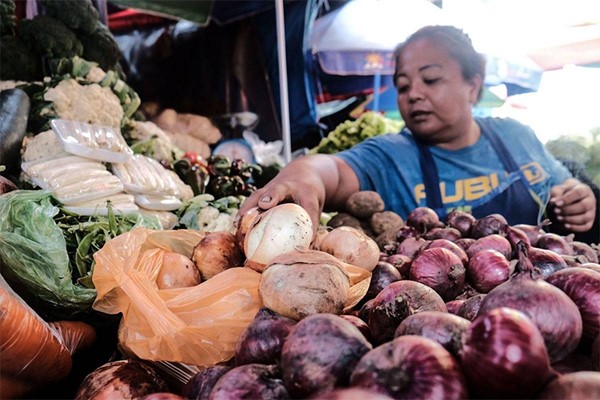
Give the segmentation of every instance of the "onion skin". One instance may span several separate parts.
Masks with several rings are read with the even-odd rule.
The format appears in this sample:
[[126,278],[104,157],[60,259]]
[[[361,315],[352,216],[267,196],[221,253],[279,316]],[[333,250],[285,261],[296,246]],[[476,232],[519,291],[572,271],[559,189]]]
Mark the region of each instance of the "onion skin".
[[424,233],[435,227],[443,227],[443,223],[440,221],[439,217],[435,211],[431,208],[422,206],[423,207],[417,207],[410,212],[407,216],[406,221],[406,225],[410,226],[416,229],[419,233]]
[[424,239],[429,240],[444,239],[452,241],[458,240],[458,239],[462,238],[461,232],[456,229],[451,227],[436,227],[428,231],[423,235]]
[[467,298],[462,304],[458,310],[457,315],[466,319],[472,322],[477,316],[482,302],[485,297],[485,294],[480,294]]
[[385,394],[395,399],[421,399],[442,400],[463,399],[468,397],[464,376],[458,364],[449,352],[438,343],[424,337],[413,335],[406,335],[394,339],[375,348],[364,355],[354,369],[350,379],[350,386],[369,389]]
[[537,225],[521,224],[512,225],[512,227],[521,231],[525,233],[529,240],[531,246],[537,246],[537,241],[540,235],[544,233],[543,226],[548,225],[550,220],[546,220]]
[[415,281],[405,280],[400,280],[392,283],[382,290],[372,301],[368,314],[368,319],[367,323],[371,329],[371,333],[374,343],[380,344],[393,339],[395,331],[400,322],[410,315],[424,311],[441,311],[448,312],[442,297],[431,288],[425,285]]
[[507,238],[499,234],[492,234],[485,236],[478,239],[470,246],[466,252],[470,258],[474,257],[479,251],[484,250],[490,250],[490,249],[498,251],[503,255],[509,260],[511,259],[512,249],[511,243],[509,242]]
[[562,375],[551,381],[547,384],[537,398],[539,399],[558,400],[562,400],[566,399],[573,400],[587,400],[600,398],[600,372],[588,371],[581,371]]
[[587,258],[587,262],[594,263],[598,263],[599,261],[598,254],[591,246],[584,242],[574,241],[571,245],[575,256],[584,256]]
[[280,315],[264,307],[261,307],[254,319],[242,333],[236,344],[235,355],[235,362],[237,366],[241,365],[254,363],[265,364],[276,364],[279,360],[283,343],[297,321]]
[[502,230],[504,226],[508,224],[506,218],[500,214],[495,213],[475,220],[472,225],[471,230],[471,238],[477,239],[494,234],[499,234]]
[[600,371],[600,335],[598,336],[597,336],[592,345],[591,352],[591,358],[592,364],[595,370]]
[[527,252],[527,257],[530,261],[533,267],[540,273],[542,278],[544,278],[559,270],[567,268],[567,264],[563,257],[557,253],[551,250],[534,247],[530,247]]
[[397,254],[401,254],[406,256],[410,258],[414,258],[425,246],[429,244],[429,241],[424,239],[420,237],[409,237],[399,243],[396,250]]
[[455,357],[458,357],[459,353],[462,348],[462,338],[464,333],[470,325],[471,321],[456,315],[447,312],[433,311],[425,311],[423,312],[411,315],[402,321],[395,332],[395,337],[407,335],[415,335],[424,337],[433,340],[441,345]]
[[581,264],[577,267],[590,269],[600,273],[600,264],[596,263],[584,263],[582,264]]
[[345,262],[364,269],[371,272],[376,266],[380,256],[380,251],[379,247],[375,241],[361,231],[355,228],[347,226],[341,226],[330,231],[322,240],[320,246],[320,250],[331,254],[338,259]]
[[424,249],[412,262],[410,270],[410,279],[426,285],[432,288],[446,301],[452,300],[463,291],[466,275],[466,270],[462,260],[454,253],[446,248],[438,247]]
[[281,360],[281,364],[284,381],[291,395],[297,398],[305,398],[321,390],[332,389],[336,386],[343,386],[347,385],[351,372],[364,354],[371,350],[372,346],[352,323],[338,316],[330,314],[316,314],[308,317],[299,322],[290,333],[283,346]]
[[524,314],[517,310],[501,307],[481,314],[473,321],[465,333],[463,350],[460,355],[460,362],[468,383],[471,395],[477,398],[530,398],[538,392],[554,374],[551,369],[543,338],[533,322]]
[[400,272],[394,266],[388,262],[379,261],[376,267],[373,269],[368,291],[367,292],[363,299],[366,300],[374,298],[382,290],[391,283],[402,279]]
[[555,233],[542,233],[538,238],[536,245],[536,247],[553,251],[558,254],[571,256],[574,255],[574,252],[569,241],[565,237]]
[[559,361],[576,349],[582,334],[582,320],[577,306],[563,291],[543,280],[531,278],[525,274],[520,274],[515,276],[508,281],[499,285],[487,294],[482,300],[478,315],[482,315],[497,307],[510,307],[522,312],[533,321],[543,336],[551,362]]
[[363,400],[367,399],[372,400],[393,400],[392,398],[384,394],[362,388],[354,387],[348,388],[336,388],[332,390],[319,392],[310,398],[312,400]]
[[457,229],[461,234],[464,239],[470,236],[471,228],[476,219],[470,212],[463,211],[454,209],[446,217],[446,224],[451,227]]
[[503,254],[496,250],[489,249],[477,252],[474,256],[469,259],[467,266],[467,278],[473,287],[478,291],[482,293],[487,293],[500,284],[508,280],[512,271],[509,262]]
[[458,315],[458,310],[459,310],[461,306],[465,301],[464,299],[454,299],[456,300],[452,300],[445,303],[449,313],[456,315]]
[[274,365],[250,364],[238,366],[225,373],[215,384],[209,396],[209,400],[257,399],[286,399],[290,397],[280,377],[280,370],[278,366]]
[[463,238],[456,240],[454,243],[461,247],[466,253],[468,249],[474,242],[475,244],[476,239],[470,238]]
[[395,254],[388,257],[387,261],[395,267],[400,273],[402,277],[408,277],[410,273],[410,269],[413,259],[407,255],[401,254]]
[[445,239],[435,239],[425,246],[426,249],[439,247],[448,249],[458,256],[465,266],[468,262],[468,256],[464,249],[452,241]]
[[572,301],[576,304],[581,314],[583,325],[582,340],[585,340],[590,345],[600,332],[600,272],[596,272],[590,269],[576,267],[572,267],[555,272],[548,277],[546,281],[555,286],[567,294]]
[[233,368],[232,366],[218,365],[214,365],[203,369],[194,375],[184,386],[182,390],[182,395],[187,399],[204,400],[208,400],[211,390],[219,379],[227,372]]

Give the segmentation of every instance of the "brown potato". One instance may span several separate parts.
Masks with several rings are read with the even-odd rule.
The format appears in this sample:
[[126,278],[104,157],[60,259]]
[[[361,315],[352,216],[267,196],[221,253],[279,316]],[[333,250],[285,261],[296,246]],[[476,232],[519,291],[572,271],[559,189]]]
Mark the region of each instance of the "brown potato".
[[345,205],[346,211],[352,215],[360,219],[368,218],[375,213],[384,211],[385,207],[385,203],[379,194],[374,191],[360,191],[354,193],[347,198]]

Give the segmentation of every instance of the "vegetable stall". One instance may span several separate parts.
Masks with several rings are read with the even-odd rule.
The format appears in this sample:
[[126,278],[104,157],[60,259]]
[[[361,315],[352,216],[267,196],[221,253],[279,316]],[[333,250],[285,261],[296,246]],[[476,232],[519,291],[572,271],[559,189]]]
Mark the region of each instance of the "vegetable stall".
[[[46,14],[16,21],[14,3],[1,0],[0,190],[0,398],[285,399],[329,399],[600,398],[600,246],[550,232],[547,220],[537,225],[509,225],[501,214],[478,218],[457,209],[443,219],[426,206],[413,210],[405,219],[387,209],[378,193],[365,191],[350,196],[342,208],[325,212],[316,228],[304,208],[290,202],[266,211],[255,209],[237,219],[237,211],[246,197],[276,174],[281,165],[229,157],[213,152],[223,135],[212,119],[176,109],[157,109],[134,90],[120,66],[116,43],[90,1],[72,1],[72,14],[55,11],[56,2],[45,0]],[[331,130],[309,153],[335,153],[373,136],[396,132],[403,124],[370,111]],[[20,64],[3,63],[9,51]]]

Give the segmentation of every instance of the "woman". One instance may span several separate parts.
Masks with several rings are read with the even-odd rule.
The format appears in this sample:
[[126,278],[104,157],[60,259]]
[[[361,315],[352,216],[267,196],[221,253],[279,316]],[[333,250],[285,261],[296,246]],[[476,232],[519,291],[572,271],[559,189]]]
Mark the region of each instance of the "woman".
[[482,94],[485,71],[485,59],[475,51],[469,38],[460,30],[451,26],[428,26],[417,31],[398,48],[395,55],[396,67],[394,81],[397,88],[399,109],[407,128],[398,134],[381,136],[367,140],[351,149],[332,155],[305,156],[291,162],[270,182],[247,199],[240,211],[240,215],[256,205],[264,210],[286,201],[296,202],[308,211],[316,225],[322,208],[340,209],[350,194],[360,190],[375,190],[383,197],[387,208],[404,217],[417,206],[428,206],[436,210],[442,219],[452,209],[458,208],[470,211],[478,218],[493,213],[503,214],[510,224],[534,224],[544,217],[545,210],[553,214],[553,223],[570,232],[587,232],[592,226],[596,212],[596,200],[590,187],[575,179],[566,168],[549,154],[531,129],[514,120],[495,118],[473,118],[472,108]]

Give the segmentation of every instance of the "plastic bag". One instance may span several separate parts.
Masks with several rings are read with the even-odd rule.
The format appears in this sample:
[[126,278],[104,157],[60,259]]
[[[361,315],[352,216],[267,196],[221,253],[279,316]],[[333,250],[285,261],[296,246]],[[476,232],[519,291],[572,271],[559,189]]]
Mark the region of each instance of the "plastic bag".
[[231,268],[196,286],[185,288],[159,290],[155,282],[165,251],[174,251],[190,258],[195,245],[204,237],[205,233],[189,230],[155,231],[138,228],[111,239],[94,256],[96,262],[94,270],[93,279],[98,294],[93,306],[95,310],[111,314],[123,313],[119,331],[119,346],[145,360],[179,362],[201,366],[207,366],[226,361],[234,356],[236,342],[243,331],[254,318],[262,304],[258,291],[261,274],[248,268]]

